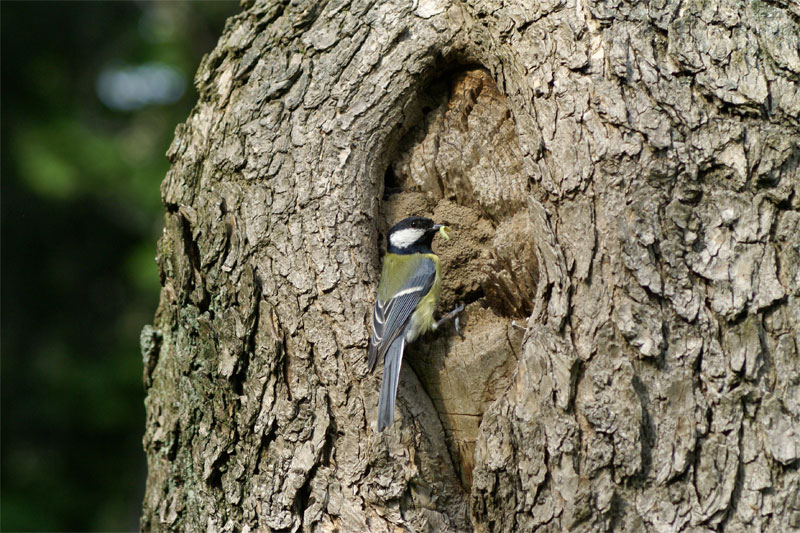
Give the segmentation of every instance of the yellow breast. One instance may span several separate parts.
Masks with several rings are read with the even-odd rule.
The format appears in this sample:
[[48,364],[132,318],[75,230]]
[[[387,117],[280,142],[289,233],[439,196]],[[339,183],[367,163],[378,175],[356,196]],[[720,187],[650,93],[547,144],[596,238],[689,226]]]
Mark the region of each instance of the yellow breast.
[[441,290],[441,266],[438,257],[434,254],[425,254],[425,257],[430,259],[435,263],[436,273],[434,283],[430,291],[420,301],[411,317],[413,324],[412,331],[416,332],[413,338],[405,339],[409,342],[413,341],[416,337],[430,330],[434,323],[434,314],[436,310]]

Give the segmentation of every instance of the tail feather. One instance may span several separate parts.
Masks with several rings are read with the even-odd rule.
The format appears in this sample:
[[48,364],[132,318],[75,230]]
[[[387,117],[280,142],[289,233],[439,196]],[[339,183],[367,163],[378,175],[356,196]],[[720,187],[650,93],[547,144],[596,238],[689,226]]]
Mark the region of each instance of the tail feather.
[[377,423],[379,432],[392,424],[394,416],[395,404],[396,397],[403,354],[406,342],[402,334],[391,344],[386,353],[384,360],[384,371],[380,395],[378,405],[378,414]]

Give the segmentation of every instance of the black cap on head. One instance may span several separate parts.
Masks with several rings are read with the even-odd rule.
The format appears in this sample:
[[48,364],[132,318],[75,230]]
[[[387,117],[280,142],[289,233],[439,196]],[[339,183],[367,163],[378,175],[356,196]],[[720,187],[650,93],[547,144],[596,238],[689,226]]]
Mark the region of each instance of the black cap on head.
[[387,237],[388,252],[398,254],[423,253],[432,253],[431,247],[433,238],[440,227],[433,220],[423,217],[409,217],[393,225]]
[[413,228],[426,230],[430,229],[435,225],[434,221],[428,218],[415,216],[416,217],[409,217],[395,224],[389,232],[390,234],[398,230],[409,228]]

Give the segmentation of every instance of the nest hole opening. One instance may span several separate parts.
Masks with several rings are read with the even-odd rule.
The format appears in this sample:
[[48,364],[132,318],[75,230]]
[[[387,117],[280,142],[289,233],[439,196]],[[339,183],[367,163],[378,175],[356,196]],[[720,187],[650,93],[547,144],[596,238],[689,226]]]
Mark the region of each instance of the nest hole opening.
[[408,359],[437,409],[453,463],[466,490],[471,487],[475,444],[481,419],[492,402],[508,388],[517,360],[523,332],[514,322],[531,316],[538,277],[538,266],[527,209],[529,178],[525,173],[514,121],[506,100],[489,73],[483,68],[470,67],[450,70],[421,89],[406,110],[406,119],[385,173],[380,234],[383,240],[392,224],[411,215],[426,216],[451,227],[451,240],[434,239],[434,250],[442,261],[443,279],[439,310],[443,314],[462,302],[466,305],[461,321],[464,338],[437,331],[410,348]]

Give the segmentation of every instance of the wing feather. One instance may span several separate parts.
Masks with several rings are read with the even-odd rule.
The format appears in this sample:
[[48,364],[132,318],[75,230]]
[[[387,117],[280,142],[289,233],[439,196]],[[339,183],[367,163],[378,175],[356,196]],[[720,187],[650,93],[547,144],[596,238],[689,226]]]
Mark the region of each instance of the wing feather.
[[379,289],[373,312],[373,329],[370,341],[368,363],[368,367],[371,372],[378,360],[383,357],[391,344],[404,329],[411,315],[419,302],[430,290],[434,283],[436,275],[436,268],[434,263],[430,258],[423,257],[414,260],[413,273],[395,293],[393,297],[385,301],[380,298],[381,291]]

